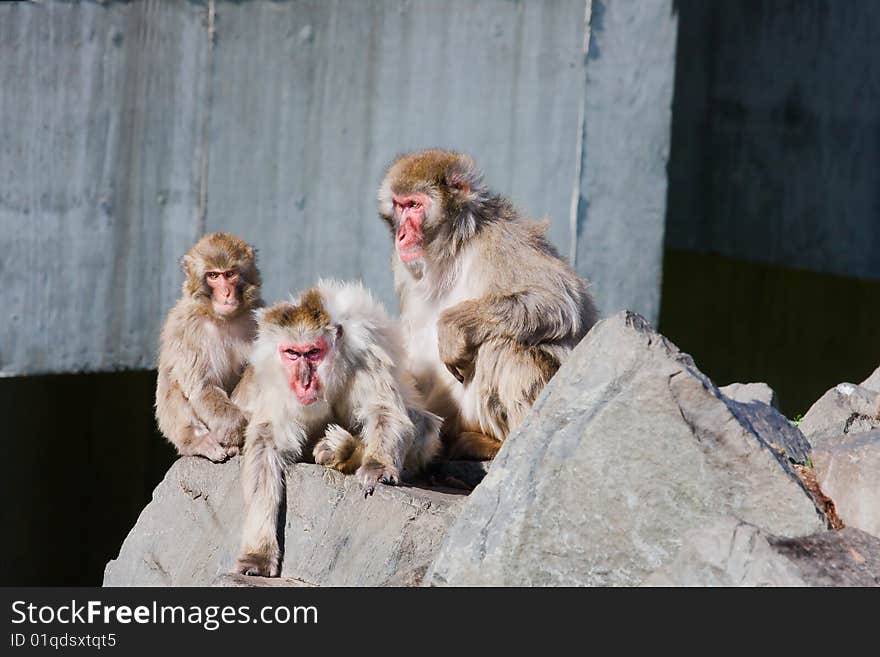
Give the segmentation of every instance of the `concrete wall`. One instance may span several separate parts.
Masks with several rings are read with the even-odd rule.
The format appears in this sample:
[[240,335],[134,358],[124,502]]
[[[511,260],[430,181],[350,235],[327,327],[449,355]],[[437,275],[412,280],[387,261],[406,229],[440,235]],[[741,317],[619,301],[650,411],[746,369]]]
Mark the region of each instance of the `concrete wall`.
[[[602,31],[585,59],[587,0],[358,0],[69,2],[0,3],[0,271],[6,284],[6,311],[0,320],[0,375],[153,367],[158,328],[180,287],[179,256],[204,231],[230,230],[257,244],[269,301],[312,282],[318,275],[363,278],[394,311],[389,268],[390,239],[376,216],[374,196],[383,168],[398,151],[435,146],[467,149],[483,167],[491,187],[510,196],[527,214],[551,217],[550,235],[562,253],[577,254],[579,271],[594,278],[601,307],[609,312],[625,305],[656,315],[665,190],[655,176],[665,164],[669,71],[632,102],[643,66],[668,69],[675,37],[670,1],[595,0],[592,29]],[[633,130],[625,148],[606,150],[619,130]],[[627,185],[606,186],[611,168],[623,172]],[[636,199],[623,214],[614,208],[619,197]],[[652,37],[630,57],[627,42]],[[620,116],[617,105],[637,110]]]
[[396,310],[390,271],[391,238],[377,216],[375,194],[385,166],[400,152],[434,146],[458,148],[472,152],[492,187],[509,196],[528,214],[551,217],[551,237],[564,253],[568,251],[570,198],[575,179],[578,109],[583,87],[584,0],[510,2],[506,0],[434,0],[430,2],[331,2],[316,0],[290,4],[265,2],[220,3],[213,71],[207,230],[228,229],[254,240],[260,251],[269,298],[310,283],[318,276],[360,277]]
[[665,0],[594,0],[592,4],[586,74],[585,104],[579,182],[574,212],[576,224],[574,248],[576,268],[595,284],[601,311],[607,315],[626,308],[640,312],[655,323],[659,310],[667,189],[666,166],[669,152],[677,22],[672,2]]
[[667,234],[670,247],[851,276],[880,280],[880,103],[880,4],[873,0],[781,2],[777,0],[719,0],[710,4],[699,0],[679,0],[678,83],[676,87]]
[[172,302],[181,284],[177,260],[198,234],[200,171],[203,143],[200,137],[206,106],[208,41],[201,8],[197,4],[151,1],[105,5],[93,3],[3,3],[0,7],[0,250],[0,277],[4,282],[4,306],[0,323],[0,374],[152,367],[159,316]]

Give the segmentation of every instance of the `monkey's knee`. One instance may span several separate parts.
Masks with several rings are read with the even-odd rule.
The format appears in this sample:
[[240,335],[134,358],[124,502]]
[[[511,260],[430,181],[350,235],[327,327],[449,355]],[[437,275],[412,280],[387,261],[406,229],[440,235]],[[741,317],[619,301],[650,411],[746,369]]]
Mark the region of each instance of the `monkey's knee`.
[[558,369],[559,361],[551,354],[539,347],[523,348],[504,345],[496,349],[478,374],[474,392],[479,392],[472,403],[477,407],[476,416],[481,431],[503,442],[511,432],[521,424],[537,397]]
[[196,437],[191,440],[186,447],[179,450],[181,455],[190,456],[201,456],[217,463],[226,461],[229,458],[239,453],[239,447],[236,445],[223,446],[210,433],[200,437]]

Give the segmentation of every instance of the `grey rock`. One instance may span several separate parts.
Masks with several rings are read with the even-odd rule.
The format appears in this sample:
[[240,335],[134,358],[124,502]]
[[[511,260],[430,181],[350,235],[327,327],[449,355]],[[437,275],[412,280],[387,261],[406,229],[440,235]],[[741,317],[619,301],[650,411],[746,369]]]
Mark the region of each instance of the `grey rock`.
[[810,408],[799,424],[799,428],[814,448],[823,441],[844,434],[856,434],[880,428],[880,420],[877,415],[880,411],[880,393],[865,387],[849,383],[841,383],[828,391]]
[[[405,486],[380,486],[367,500],[355,479],[320,466],[297,463],[286,470],[287,491],[284,530],[284,553],[281,576],[302,584],[352,586],[419,584],[434,558],[442,538],[461,505],[463,494]],[[244,512],[240,480],[241,460],[237,458],[221,465],[193,457],[179,459],[168,472],[121,547],[119,557],[105,566],[104,586],[155,586],[260,585],[259,578],[226,578],[237,559]]]
[[642,317],[625,311],[599,323],[583,340],[542,393],[523,425],[506,440],[483,483],[474,490],[446,537],[428,580],[436,585],[634,585],[677,556],[685,531],[710,525],[722,516],[734,515],[775,535],[802,536],[824,529],[826,520],[802,485],[791,462],[809,459],[809,444],[777,411],[761,403],[741,404],[726,398],[695,366],[692,359],[652,329]]
[[862,387],[876,392],[880,392],[880,367],[878,367],[866,380],[861,383]]
[[760,382],[753,383],[733,383],[719,388],[720,392],[729,398],[741,403],[745,403],[760,402],[778,408],[778,400],[775,392],[768,384]]
[[642,583],[646,586],[807,586],[794,564],[773,549],[766,534],[756,527],[729,516],[710,527],[691,530],[685,533],[683,545],[674,559],[653,573]]
[[693,530],[686,533],[683,546],[674,560],[657,570],[646,579],[644,584],[651,586],[880,586],[880,539],[857,529],[848,528],[840,531],[823,531],[806,537],[788,538],[774,537],[754,526],[729,516],[711,527]]
[[225,573],[217,577],[211,584],[212,587],[241,588],[274,588],[297,587],[309,588],[315,586],[296,579],[283,577],[271,577],[251,576],[235,573]]
[[802,579],[810,586],[880,586],[880,539],[856,528],[847,528],[837,531],[821,532],[810,536],[798,538],[782,538],[776,537],[768,539],[775,550],[795,564]]
[[822,441],[812,452],[812,458],[818,482],[824,492],[833,499],[838,514],[847,526],[857,528],[880,538],[880,430],[857,434],[843,435]]

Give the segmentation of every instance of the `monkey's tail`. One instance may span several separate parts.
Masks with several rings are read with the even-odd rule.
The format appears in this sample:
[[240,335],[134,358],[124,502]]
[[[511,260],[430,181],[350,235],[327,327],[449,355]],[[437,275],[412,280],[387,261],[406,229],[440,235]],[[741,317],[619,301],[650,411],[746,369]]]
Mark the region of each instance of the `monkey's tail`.
[[338,425],[333,424],[327,427],[324,437],[315,447],[313,454],[317,464],[335,469],[344,474],[352,474],[360,467],[363,461],[364,444],[349,432]]

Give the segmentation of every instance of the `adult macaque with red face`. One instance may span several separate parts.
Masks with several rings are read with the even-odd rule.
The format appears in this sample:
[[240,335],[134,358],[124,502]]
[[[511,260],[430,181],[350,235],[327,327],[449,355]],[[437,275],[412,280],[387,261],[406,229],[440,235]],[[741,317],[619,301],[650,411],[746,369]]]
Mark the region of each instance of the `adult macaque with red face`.
[[259,292],[260,277],[256,267],[254,249],[242,240],[226,233],[207,234],[184,256],[183,266],[186,277],[181,298],[169,313],[160,337],[156,399],[156,417],[160,430],[177,448],[180,455],[199,455],[220,462],[237,453],[243,441],[245,417],[230,397],[241,377],[256,330],[256,323],[250,311],[262,305]]
[[389,167],[378,193],[380,215],[390,228],[395,242],[392,266],[411,371],[430,411],[444,417],[442,436],[450,458],[492,459],[508,435],[520,423],[540,391],[596,319],[597,314],[586,284],[545,238],[545,226],[522,219],[507,199],[489,191],[471,157],[456,152],[429,150],[401,156]]
[[422,401],[405,369],[405,359],[398,326],[361,285],[324,281],[290,302],[282,302],[257,312],[258,334],[251,356],[251,363],[236,395],[250,418],[246,432],[243,481],[247,509],[238,571],[247,574],[271,576],[278,575],[280,553],[276,535],[277,515],[283,489],[282,463],[310,459],[348,474],[354,472],[368,495],[378,483],[397,484],[405,471],[420,471],[438,452],[440,419],[424,411]]

